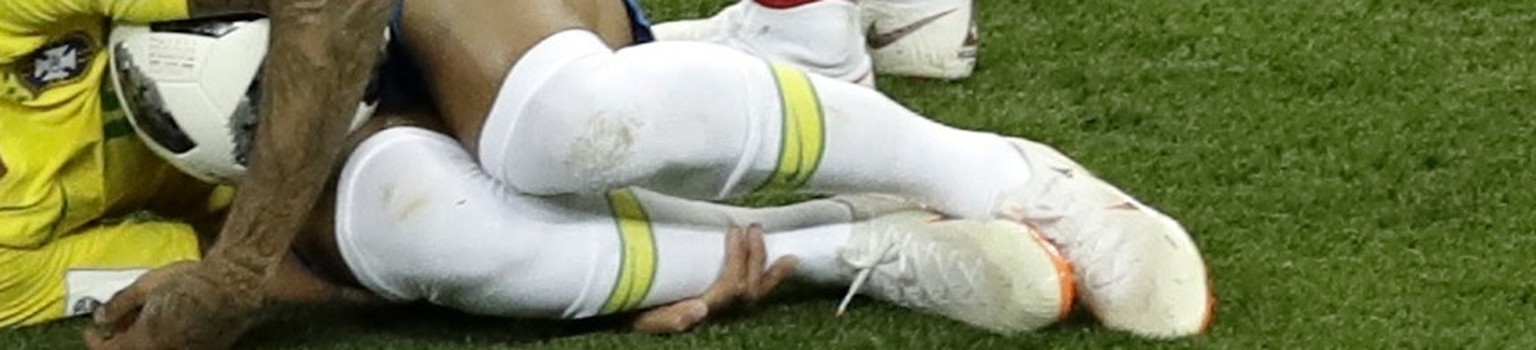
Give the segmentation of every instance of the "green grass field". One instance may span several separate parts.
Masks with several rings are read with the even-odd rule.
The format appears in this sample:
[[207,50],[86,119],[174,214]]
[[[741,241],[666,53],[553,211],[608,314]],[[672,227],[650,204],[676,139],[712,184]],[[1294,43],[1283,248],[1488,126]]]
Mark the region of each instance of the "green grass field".
[[[983,31],[982,66],[975,78],[961,84],[883,79],[881,88],[916,110],[949,124],[1031,138],[1055,144],[1106,178],[1184,221],[1205,251],[1221,300],[1217,322],[1209,334],[1188,340],[1154,343],[1097,328],[1086,316],[1034,335],[999,337],[939,318],[863,301],[846,317],[833,318],[836,291],[793,290],[758,308],[685,335],[666,337],[630,335],[596,322],[570,324],[500,321],[428,310],[311,310],[283,312],[241,344],[250,348],[369,349],[471,349],[511,347],[549,349],[812,348],[928,349],[939,348],[1428,348],[1536,349],[1536,188],[1536,144],[1536,2],[1497,0],[1380,1],[1376,0],[1144,0],[980,0],[978,12]],[[75,348],[82,322],[69,322],[0,334],[0,349]],[[647,0],[654,16],[664,19],[703,16],[724,4],[719,0]]]

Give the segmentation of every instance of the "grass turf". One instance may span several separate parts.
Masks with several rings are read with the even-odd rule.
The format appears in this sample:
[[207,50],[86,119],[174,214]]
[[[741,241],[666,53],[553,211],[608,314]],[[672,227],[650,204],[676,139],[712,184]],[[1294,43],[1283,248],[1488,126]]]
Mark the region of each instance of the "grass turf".
[[[952,125],[1032,138],[1057,145],[1098,173],[1184,221],[1205,251],[1221,300],[1219,318],[1209,335],[1172,342],[1148,342],[1098,328],[1084,317],[1037,334],[1001,338],[935,317],[863,301],[846,318],[831,317],[835,302],[827,293],[797,290],[738,318],[722,320],[693,333],[670,337],[639,336],[606,329],[601,322],[561,324],[491,320],[429,310],[311,310],[284,312],[243,341],[243,347],[337,349],[468,349],[514,347],[556,349],[747,348],[1536,348],[1536,319],[1531,312],[1536,294],[1536,224],[1535,155],[1529,139],[1536,131],[1536,2],[1491,0],[1393,1],[1362,0],[1026,1],[981,0],[978,12],[985,39],[978,76],[960,84],[884,78],[881,88],[914,109]],[[0,349],[73,348],[83,323],[76,321],[0,333]],[[724,4],[717,0],[653,0],[645,4],[661,19],[703,16]]]

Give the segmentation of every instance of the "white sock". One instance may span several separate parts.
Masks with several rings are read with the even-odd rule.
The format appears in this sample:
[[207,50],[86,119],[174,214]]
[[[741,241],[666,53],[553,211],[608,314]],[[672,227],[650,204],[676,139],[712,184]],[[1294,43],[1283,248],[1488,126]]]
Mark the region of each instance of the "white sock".
[[828,226],[823,229],[795,230],[783,232],[775,232],[765,235],[765,242],[768,256],[773,260],[790,254],[799,259],[794,276],[802,280],[815,284],[831,286],[846,286],[853,278],[852,272],[840,261],[840,254],[852,235],[852,225],[846,223],[833,226]]
[[446,136],[417,128],[393,128],[374,135],[353,152],[340,178],[337,195],[337,245],[351,270],[364,286],[387,299],[404,302],[422,300],[479,314],[539,318],[580,318],[640,309],[699,296],[718,278],[724,257],[727,226],[761,223],[769,230],[770,260],[794,254],[807,263],[798,271],[809,278],[835,280],[838,249],[848,242],[852,213],[846,204],[828,200],[770,209],[737,208],[664,196],[639,189],[613,191],[606,195],[535,197],[513,193],[485,174],[456,142]]
[[726,227],[745,227],[753,223],[763,225],[768,265],[790,254],[800,260],[793,276],[815,283],[845,285],[852,277],[851,272],[841,266],[839,255],[852,233],[852,215],[847,204],[831,200],[818,200],[780,207],[758,209],[735,207],[668,196],[637,188],[631,190],[654,223],[659,251],[657,255],[668,258],[660,260],[657,278],[657,290],[652,292],[650,305],[675,301],[681,296],[695,296],[708,288],[717,278],[723,258]]
[[[1030,175],[1028,165],[1012,145],[998,135],[951,128],[918,115],[876,91],[815,75],[806,75],[824,111],[825,139],[821,163],[801,188],[818,192],[845,193],[849,190],[895,194],[921,201],[947,213],[965,218],[992,219],[1001,194],[1023,185]],[[785,132],[781,122],[778,134],[764,134],[765,148],[778,144],[787,136],[791,139],[815,138],[809,131],[794,135],[794,128]],[[755,171],[771,173],[784,157],[782,151],[775,156],[757,157],[752,166]]]
[[1024,184],[1029,174],[1027,164],[1010,144],[996,135],[959,130],[927,120],[872,90],[774,65],[733,50],[707,44],[684,42],[660,42],[612,52],[591,32],[572,30],[553,35],[527,53],[507,76],[480,138],[480,161],[490,173],[521,192],[542,195],[598,191],[636,185],[667,194],[692,198],[719,198],[766,189],[801,190],[836,193],[881,192],[920,200],[952,215],[971,218],[992,218],[1000,194]]

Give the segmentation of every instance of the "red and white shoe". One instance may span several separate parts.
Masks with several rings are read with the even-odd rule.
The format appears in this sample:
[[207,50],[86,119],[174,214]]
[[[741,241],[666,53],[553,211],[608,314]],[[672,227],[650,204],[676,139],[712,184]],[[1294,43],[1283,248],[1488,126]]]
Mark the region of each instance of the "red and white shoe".
[[1079,298],[1106,327],[1153,338],[1172,338],[1200,334],[1208,328],[1213,318],[1215,301],[1204,261],[1191,236],[1179,223],[1094,176],[1077,163],[1048,145],[1012,138],[1013,144],[1030,164],[1032,177],[1026,185],[1007,194],[999,214],[1034,228],[1056,245],[1072,265],[1077,278]]
[[973,18],[973,0],[863,0],[859,2],[863,28],[866,28],[867,44],[878,72],[884,74],[939,79],[961,79],[969,77],[973,73],[977,59],[979,36]]
[[731,6],[709,18],[659,23],[652,28],[658,40],[672,40],[709,42],[731,47],[762,58],[788,63],[809,72],[870,87],[874,86],[873,62],[865,46],[864,29],[860,26],[859,7],[848,0],[745,0]]

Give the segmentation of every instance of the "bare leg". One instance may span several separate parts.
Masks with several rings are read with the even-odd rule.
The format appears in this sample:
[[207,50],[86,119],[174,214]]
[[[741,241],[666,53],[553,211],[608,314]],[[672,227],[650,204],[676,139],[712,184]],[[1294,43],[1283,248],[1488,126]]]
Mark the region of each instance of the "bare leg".
[[478,136],[503,80],[513,65],[531,48],[546,37],[558,31],[575,28],[586,28],[599,34],[610,47],[619,47],[630,44],[632,40],[629,18],[621,0],[522,0],[514,1],[472,0],[438,1],[406,0],[402,17],[403,37],[432,90],[433,101],[442,112],[443,119],[460,141],[473,153],[477,148]]

